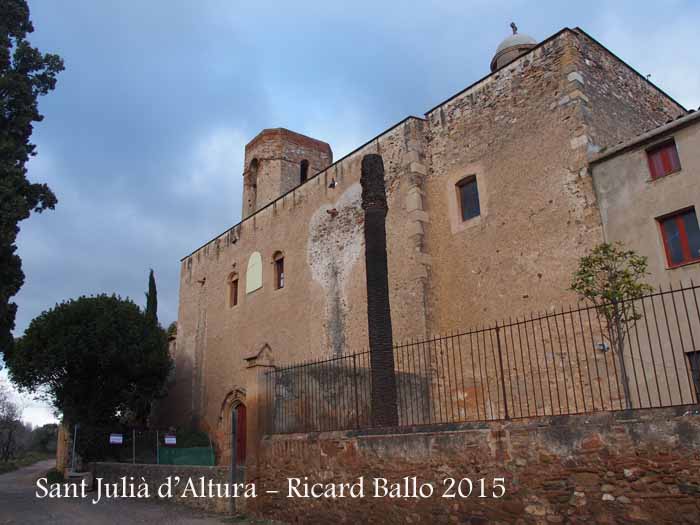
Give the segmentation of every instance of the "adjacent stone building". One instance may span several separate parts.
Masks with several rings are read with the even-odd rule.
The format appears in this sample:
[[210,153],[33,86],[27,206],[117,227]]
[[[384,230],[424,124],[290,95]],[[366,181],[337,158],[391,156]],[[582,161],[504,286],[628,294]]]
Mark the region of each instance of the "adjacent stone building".
[[566,28],[541,42],[515,33],[498,46],[489,74],[427,112],[423,118],[410,116],[334,163],[330,145],[285,129],[265,129],[246,146],[242,221],[182,258],[177,339],[172,344],[177,369],[168,399],[162,404],[161,422],[171,425],[197,425],[214,437],[220,464],[230,463],[232,442],[237,444],[238,465],[255,455],[258,438],[258,376],[270,367],[364,349],[367,345],[367,314],[360,166],[364,154],[377,153],[383,157],[388,202],[387,241],[391,310],[395,341],[417,338],[533,311],[549,310],[574,298],[567,288],[579,257],[604,238],[627,240],[628,231],[610,210],[622,198],[607,167],[627,157],[598,157],[594,173],[601,210],[589,172],[589,156],[687,114],[684,108],[579,28]]

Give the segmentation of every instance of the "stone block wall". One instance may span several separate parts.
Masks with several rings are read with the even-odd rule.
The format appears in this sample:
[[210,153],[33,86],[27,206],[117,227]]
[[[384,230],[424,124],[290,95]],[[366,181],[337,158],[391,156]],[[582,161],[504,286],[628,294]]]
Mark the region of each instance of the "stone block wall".
[[[256,469],[249,472],[248,479],[267,489],[280,490],[280,495],[264,494],[248,503],[250,512],[291,523],[608,523],[700,523],[700,405],[671,408],[638,410],[433,427],[417,427],[391,431],[322,433],[265,437]],[[424,499],[373,498],[371,492],[362,499],[287,498],[286,477],[307,477],[310,482],[353,482],[363,475],[367,486],[372,477],[383,477],[396,483],[406,476],[417,476],[419,482],[434,484],[436,496]],[[506,495],[500,499],[475,497],[447,499],[441,497],[444,478],[486,478],[489,487],[492,478],[505,478]]]
[[650,81],[634,70],[580,29],[576,29],[571,43],[575,51],[570,62],[564,66],[566,81],[562,87],[560,103],[565,105],[577,104],[585,123],[585,140],[593,150],[603,147],[609,147],[682,116],[687,112],[683,107]]
[[[426,223],[424,243],[432,261],[427,313],[429,332],[444,333],[468,321],[469,326],[556,308],[577,298],[568,288],[579,258],[603,239],[594,191],[586,170],[590,152],[636,135],[685,113],[682,107],[579,29],[565,29],[508,65],[476,83],[426,113],[428,122],[427,173],[423,190],[430,221]],[[462,222],[455,185],[468,175],[477,179],[481,215]]]

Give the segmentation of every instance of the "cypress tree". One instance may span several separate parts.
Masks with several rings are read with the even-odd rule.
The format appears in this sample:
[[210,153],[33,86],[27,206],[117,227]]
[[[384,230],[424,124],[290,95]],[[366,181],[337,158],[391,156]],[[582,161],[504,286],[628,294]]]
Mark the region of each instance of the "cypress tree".
[[64,69],[62,59],[54,54],[43,54],[29,43],[27,37],[34,29],[26,0],[1,0],[0,5],[0,269],[0,354],[5,353],[7,359],[14,343],[12,332],[14,328],[17,306],[11,299],[18,293],[24,282],[24,275],[16,243],[20,222],[27,219],[31,214],[54,208],[57,202],[56,197],[46,184],[31,182],[27,177],[27,161],[36,154],[36,146],[30,142],[34,122],[40,122],[43,118],[38,109],[38,97],[45,95],[54,89],[58,73]]
[[146,294],[146,298],[147,302],[146,307],[146,317],[153,325],[157,325],[158,321],[157,316],[157,292],[155,279],[154,272],[151,268],[149,275],[148,291]]

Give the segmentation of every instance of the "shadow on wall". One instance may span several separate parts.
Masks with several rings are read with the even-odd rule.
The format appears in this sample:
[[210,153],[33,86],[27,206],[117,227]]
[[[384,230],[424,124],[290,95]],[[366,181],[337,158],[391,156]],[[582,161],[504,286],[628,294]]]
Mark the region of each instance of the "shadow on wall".
[[[267,399],[272,401],[269,420],[266,424],[265,433],[290,433],[359,428],[371,426],[371,371],[369,367],[369,352],[342,357],[330,362],[310,363],[265,375]],[[420,374],[397,371],[399,425],[428,423],[430,419],[430,379]]]

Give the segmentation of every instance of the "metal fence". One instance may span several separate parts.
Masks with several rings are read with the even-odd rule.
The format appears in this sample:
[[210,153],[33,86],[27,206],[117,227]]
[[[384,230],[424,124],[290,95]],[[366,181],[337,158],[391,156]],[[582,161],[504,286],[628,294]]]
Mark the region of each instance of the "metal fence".
[[102,426],[80,424],[73,425],[71,437],[71,456],[69,464],[72,469],[85,467],[85,463],[96,461],[147,464],[214,465],[215,461],[213,446],[209,438],[202,433],[180,432],[170,429],[166,430],[129,428],[120,425]]
[[[527,316],[444,336],[398,344],[393,347],[397,390],[399,424],[403,426],[503,419],[680,405],[696,403],[700,394],[700,286],[671,287],[627,302],[572,308]],[[369,351],[276,368],[263,374],[263,405],[265,433],[310,432],[372,427],[371,400],[371,368]]]

